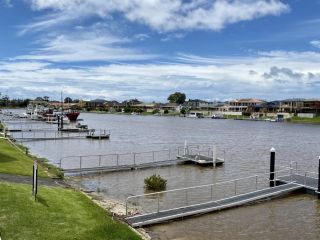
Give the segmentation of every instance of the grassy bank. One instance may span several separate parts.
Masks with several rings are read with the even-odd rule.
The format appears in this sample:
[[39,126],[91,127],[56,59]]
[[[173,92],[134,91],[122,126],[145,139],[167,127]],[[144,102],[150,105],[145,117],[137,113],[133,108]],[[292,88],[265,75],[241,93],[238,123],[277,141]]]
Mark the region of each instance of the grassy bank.
[[299,123],[307,123],[316,124],[320,124],[320,116],[313,118],[306,118],[296,117],[297,116],[293,117],[287,120],[288,122]]
[[[31,240],[53,239],[57,240],[62,239],[96,239],[94,240],[105,239],[115,240],[122,239],[141,239],[138,235],[131,230],[123,223],[113,220],[109,213],[93,203],[89,198],[76,190],[57,187],[50,187],[40,186],[38,189],[38,198],[36,202],[31,195],[31,185],[4,182],[0,182],[0,236],[2,240],[14,240],[18,239]],[[23,146],[14,146],[4,139],[0,139],[0,173],[32,176],[32,170],[33,158],[24,154]],[[44,166],[39,166],[39,176],[48,177],[47,173]]]
[[70,239],[93,239],[97,240],[102,239],[131,239],[141,239],[125,225],[112,219],[105,211],[93,203],[84,195],[74,190],[52,187],[40,187],[37,202],[32,198],[30,185],[6,183],[0,183],[0,232],[3,240],[16,239],[45,240]]
[[[17,149],[6,140],[4,139],[0,139],[0,173],[6,173],[11,174],[22,175],[31,176],[32,174],[33,159],[32,159],[24,154],[23,151],[20,151]],[[46,177],[48,176],[45,170],[42,166],[39,166],[38,174],[42,177]]]

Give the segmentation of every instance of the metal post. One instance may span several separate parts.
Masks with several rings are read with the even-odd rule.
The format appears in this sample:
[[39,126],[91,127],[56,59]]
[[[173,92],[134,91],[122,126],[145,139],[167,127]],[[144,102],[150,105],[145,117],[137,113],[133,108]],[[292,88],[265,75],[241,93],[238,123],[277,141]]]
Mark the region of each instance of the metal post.
[[99,155],[99,167],[101,167],[101,155]]
[[184,147],[184,155],[187,155],[187,140],[185,140]]
[[117,154],[117,170],[119,166],[119,154]]
[[319,155],[319,159],[318,172],[318,199],[320,199],[320,157]]
[[211,200],[213,200],[213,185],[211,185]]
[[157,212],[161,211],[160,210],[160,195],[158,192],[158,198],[157,199],[158,203],[157,208]]
[[216,165],[216,147],[217,146],[213,145],[213,150],[212,148],[213,153],[212,158],[213,156],[213,166],[215,169]]
[[134,167],[136,164],[136,153],[132,153],[134,154],[134,160],[133,158],[134,162]]
[[275,149],[273,148],[271,148],[270,153],[270,172],[269,185],[270,187],[274,187],[275,185],[274,179],[275,165]]
[[155,159],[155,155],[153,150],[152,155],[152,161],[153,163]]

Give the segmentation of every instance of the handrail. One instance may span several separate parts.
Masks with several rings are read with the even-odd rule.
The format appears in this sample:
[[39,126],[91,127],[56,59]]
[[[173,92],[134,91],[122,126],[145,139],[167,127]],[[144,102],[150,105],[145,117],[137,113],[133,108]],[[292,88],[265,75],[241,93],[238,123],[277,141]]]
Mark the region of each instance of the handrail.
[[63,159],[62,160],[67,158],[76,157],[95,157],[104,156],[121,155],[138,154],[152,153],[155,152],[169,151],[171,149],[165,149],[161,150],[152,151],[140,152],[135,152],[121,153],[117,153],[101,154],[85,155],[77,155],[65,156],[59,159]]
[[[179,191],[193,189],[199,188],[212,186],[217,185],[226,184],[224,183],[229,183],[242,180],[247,179],[253,178],[270,174],[271,173],[277,173],[286,171],[292,169],[288,167],[285,169],[284,169],[277,171],[265,173],[258,174],[246,177],[229,180],[227,181],[219,182],[211,184],[200,185],[196,186],[181,188],[168,190],[145,194],[131,196],[127,197],[127,200],[132,198],[136,198],[145,196],[149,196],[161,194],[166,193]],[[272,180],[275,181],[277,180]]]

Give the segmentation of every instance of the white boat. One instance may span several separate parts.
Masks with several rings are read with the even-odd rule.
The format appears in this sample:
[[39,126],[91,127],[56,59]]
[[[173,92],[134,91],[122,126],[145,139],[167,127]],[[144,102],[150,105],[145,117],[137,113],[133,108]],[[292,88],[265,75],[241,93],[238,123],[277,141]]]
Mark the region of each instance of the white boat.
[[197,112],[190,112],[188,116],[190,118],[203,118],[203,116],[204,118],[203,113]]

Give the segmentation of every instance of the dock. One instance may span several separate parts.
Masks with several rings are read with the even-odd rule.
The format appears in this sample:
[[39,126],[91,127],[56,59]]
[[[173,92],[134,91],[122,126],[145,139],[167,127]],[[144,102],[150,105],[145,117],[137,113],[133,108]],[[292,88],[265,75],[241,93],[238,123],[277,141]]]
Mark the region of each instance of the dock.
[[[215,161],[212,160],[213,158],[212,148],[214,148],[215,156],[217,151],[215,147],[211,147],[207,145],[200,145],[195,144],[186,146],[190,154],[184,155],[185,147],[179,146],[167,149],[142,152],[105,154],[73,156],[67,156],[60,159],[58,165],[63,172],[68,173],[95,173],[117,171],[122,171],[161,167],[173,165],[186,164],[193,164],[205,167],[217,167],[222,165],[225,161],[225,157],[214,157]],[[208,155],[203,155],[205,151]],[[222,154],[226,154],[224,150]]]
[[194,205],[178,208],[146,214],[144,214],[128,217],[126,218],[126,222],[130,224],[133,227],[140,227],[150,225],[180,218],[183,218],[195,215],[208,213],[239,206],[257,201],[279,196],[297,191],[302,189],[304,187],[293,183],[288,183],[276,187],[264,189],[223,199],[215,201]]
[[[320,156],[319,163],[318,172],[303,171],[299,170],[297,164],[295,170],[290,162],[290,167],[275,171],[275,150],[271,148],[270,167],[270,172],[216,183],[176,189],[146,194],[131,196],[126,199],[126,222],[133,227],[140,227],[181,219],[198,215],[211,213],[235,207],[240,207],[247,204],[260,202],[263,200],[270,200],[274,198],[286,196],[294,192],[307,194],[311,194],[320,199]],[[229,191],[227,197],[224,190],[231,186],[235,191]],[[133,215],[130,212],[138,212],[140,213]],[[136,211],[129,211],[133,208]]]

